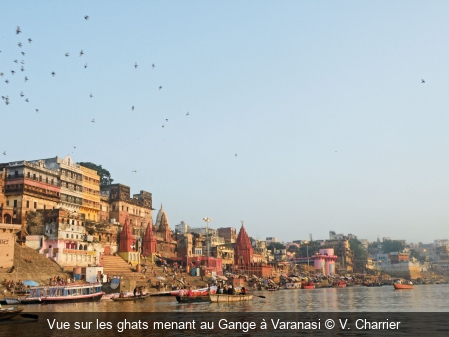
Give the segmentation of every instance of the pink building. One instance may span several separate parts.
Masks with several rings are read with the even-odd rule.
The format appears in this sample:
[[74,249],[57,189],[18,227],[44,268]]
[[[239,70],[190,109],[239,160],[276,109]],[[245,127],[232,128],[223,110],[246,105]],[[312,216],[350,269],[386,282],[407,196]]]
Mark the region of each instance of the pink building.
[[320,249],[318,253],[310,257],[314,260],[315,273],[320,273],[326,276],[335,274],[335,262],[338,256],[334,255],[334,248],[327,248],[325,249]]

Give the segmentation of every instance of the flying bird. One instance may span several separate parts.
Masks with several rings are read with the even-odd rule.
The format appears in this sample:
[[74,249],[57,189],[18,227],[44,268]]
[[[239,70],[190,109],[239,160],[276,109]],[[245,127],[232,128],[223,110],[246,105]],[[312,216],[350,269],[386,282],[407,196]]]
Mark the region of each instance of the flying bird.
[[159,90],[163,89],[162,88],[162,86],[159,86]]
[[422,78],[421,83],[425,83],[425,80],[423,79]]
[[6,151],[5,152],[4,150],[3,155],[6,155]]
[[87,68],[87,65],[89,64],[85,63],[84,68]]
[[19,41],[18,46],[21,48],[22,47],[22,43],[20,42]]
[[35,109],[38,114],[39,110],[40,109]]
[[134,111],[134,106],[132,106],[132,111]]
[[237,154],[235,154],[235,157],[237,157]]
[[166,127],[164,126],[166,125],[162,125],[162,128]]
[[53,72],[50,74],[54,77],[55,76],[55,72]]
[[25,56],[25,52],[21,52],[22,55]]
[[21,67],[21,71],[23,72],[24,71],[24,67],[22,65]]
[[18,25],[16,29],[16,34],[22,33],[21,32],[20,28]]
[[24,79],[25,82],[29,80],[28,79],[26,76]]
[[91,119],[93,120],[90,122],[95,123],[95,119]]
[[21,64],[24,64],[24,60],[21,60]]
[[76,146],[73,146],[74,149],[76,149]]
[[8,84],[9,82],[9,80],[5,80],[5,83]]
[[13,70],[11,72],[13,76],[15,73],[15,71]]
[[28,102],[29,102],[28,98],[26,98],[25,101]]
[[24,97],[24,95],[22,91],[20,94],[21,97]]
[[14,63],[18,63],[18,60],[14,60]]
[[90,18],[88,17],[90,16],[86,15],[84,16],[85,20],[88,20]]
[[0,76],[3,77],[4,75],[4,73],[2,72],[0,72]]
[[131,172],[135,173],[138,171],[134,170]]
[[83,50],[81,50],[80,53],[80,57],[84,54]]
[[30,37],[28,40],[28,41],[31,45],[32,40]]
[[65,55],[67,58],[69,55],[68,51]]
[[138,65],[136,61],[135,64],[136,65],[134,65],[137,70]]
[[153,70],[155,68],[155,64],[153,62],[152,66]]
[[165,120],[168,122],[168,119]]
[[187,112],[186,116],[189,116],[189,112]]
[[91,99],[93,96],[91,92],[90,95]]

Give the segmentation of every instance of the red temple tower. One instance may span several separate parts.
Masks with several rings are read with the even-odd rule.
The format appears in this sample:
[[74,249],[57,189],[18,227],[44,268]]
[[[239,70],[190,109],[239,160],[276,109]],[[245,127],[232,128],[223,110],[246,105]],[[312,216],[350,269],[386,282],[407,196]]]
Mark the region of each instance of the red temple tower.
[[142,250],[142,255],[146,257],[154,253],[156,253],[156,239],[154,235],[153,228],[152,219],[148,224],[146,229]]
[[241,229],[240,230],[235,244],[234,253],[234,265],[241,265],[249,266],[252,261],[253,249],[248,235],[242,223]]
[[129,219],[127,218],[121,232],[119,237],[120,241],[119,248],[119,252],[131,252],[135,250],[131,247],[136,244],[136,242],[135,238],[132,234],[131,229],[129,225]]

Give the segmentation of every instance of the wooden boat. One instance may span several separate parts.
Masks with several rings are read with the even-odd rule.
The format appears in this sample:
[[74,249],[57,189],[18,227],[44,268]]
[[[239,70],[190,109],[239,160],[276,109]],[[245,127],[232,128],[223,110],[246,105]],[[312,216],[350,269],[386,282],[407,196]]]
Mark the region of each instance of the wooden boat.
[[300,289],[301,287],[301,282],[288,282],[287,284],[286,282],[285,289]]
[[346,282],[344,281],[340,281],[335,283],[335,287],[340,288],[342,288],[346,287]]
[[22,297],[18,297],[16,298],[5,298],[6,305],[7,304],[40,304],[42,299],[38,298]]
[[132,296],[122,297],[123,298],[117,297],[111,297],[111,300],[119,302],[120,301],[140,301],[145,300],[151,295],[147,294],[144,294],[146,295],[136,296],[137,297]]
[[203,302],[210,302],[209,296],[176,296],[176,300],[180,303],[186,303]]
[[243,301],[247,301],[252,300],[253,296],[252,294],[242,295],[238,295],[218,294],[210,294],[209,297],[210,302],[215,303],[237,302]]
[[413,284],[397,283],[393,283],[394,287],[396,290],[409,289],[413,289],[414,285]]
[[[217,286],[211,286],[210,288],[208,287],[203,288],[199,289],[192,290],[193,292],[193,296],[206,296],[210,294],[215,294],[217,290]],[[169,293],[173,296],[181,296],[184,291],[187,292],[187,290],[185,289],[181,289],[179,290],[172,291]]]
[[22,307],[11,307],[7,308],[4,308],[0,309],[0,320],[5,320],[10,319],[16,316],[22,312],[24,308]]
[[302,284],[302,288],[305,289],[315,289],[315,283],[313,282],[303,282]]
[[104,293],[101,288],[102,288],[101,283],[95,283],[73,284],[68,285],[52,286],[47,286],[29,287],[29,299],[39,300],[43,303],[53,303],[72,302],[93,301],[100,300]]

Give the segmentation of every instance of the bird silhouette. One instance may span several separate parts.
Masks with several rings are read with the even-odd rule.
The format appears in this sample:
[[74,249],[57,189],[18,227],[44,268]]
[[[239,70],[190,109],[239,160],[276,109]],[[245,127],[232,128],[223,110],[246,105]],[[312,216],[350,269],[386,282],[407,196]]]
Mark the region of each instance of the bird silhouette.
[[24,97],[24,95],[22,91],[20,94],[21,97]]
[[138,171],[134,170],[131,172],[135,173]]
[[32,40],[30,37],[28,40],[28,41],[31,45]]
[[27,82],[28,80],[27,76],[26,78],[25,76],[24,81]]
[[237,157],[237,154],[235,154],[235,157]]
[[21,48],[22,47],[22,43],[20,42],[19,41],[18,46]]
[[38,114],[39,110],[40,109],[35,109]]
[[134,111],[134,106],[132,106],[132,111]]
[[24,67],[22,65],[21,67],[21,71],[23,72],[24,71]]
[[159,86],[159,90],[163,89],[162,88],[162,86]]
[[162,128],[166,127],[164,126],[166,125],[162,125]]
[[24,64],[25,63],[24,60],[20,60],[22,61],[19,63]]
[[423,79],[422,78],[421,83],[425,83],[425,80]]
[[13,70],[11,72],[13,76],[15,73],[15,71]]
[[57,73],[53,72],[50,74],[54,77],[56,74]]
[[153,70],[155,68],[155,64],[153,62],[152,66]]
[[73,146],[74,149],[76,149],[76,146]]
[[18,25],[16,29],[16,34],[22,33],[21,32],[20,28]]
[[88,17],[90,16],[86,15],[84,16],[85,20],[88,20],[90,18]]
[[25,52],[21,52],[22,55],[25,56]]
[[9,82],[9,80],[5,80],[5,83],[8,84]]
[[90,95],[91,99],[93,96],[91,92]]
[[91,119],[93,120],[90,122],[95,123],[95,119]]
[[28,98],[26,98],[25,101],[28,102],[29,102]]
[[4,75],[4,73],[2,72],[0,72],[0,76],[3,77]]
[[186,116],[189,116],[189,112],[187,112]]
[[69,55],[68,51],[65,55],[67,58]]
[[6,155],[6,151],[5,152],[4,150],[3,155]]
[[138,65],[136,61],[134,67],[135,65],[135,69],[137,69]]
[[85,62],[84,68],[87,68],[88,64],[86,63]]
[[83,50],[81,50],[80,53],[80,57],[84,54]]
[[14,60],[14,63],[18,63],[18,60]]

